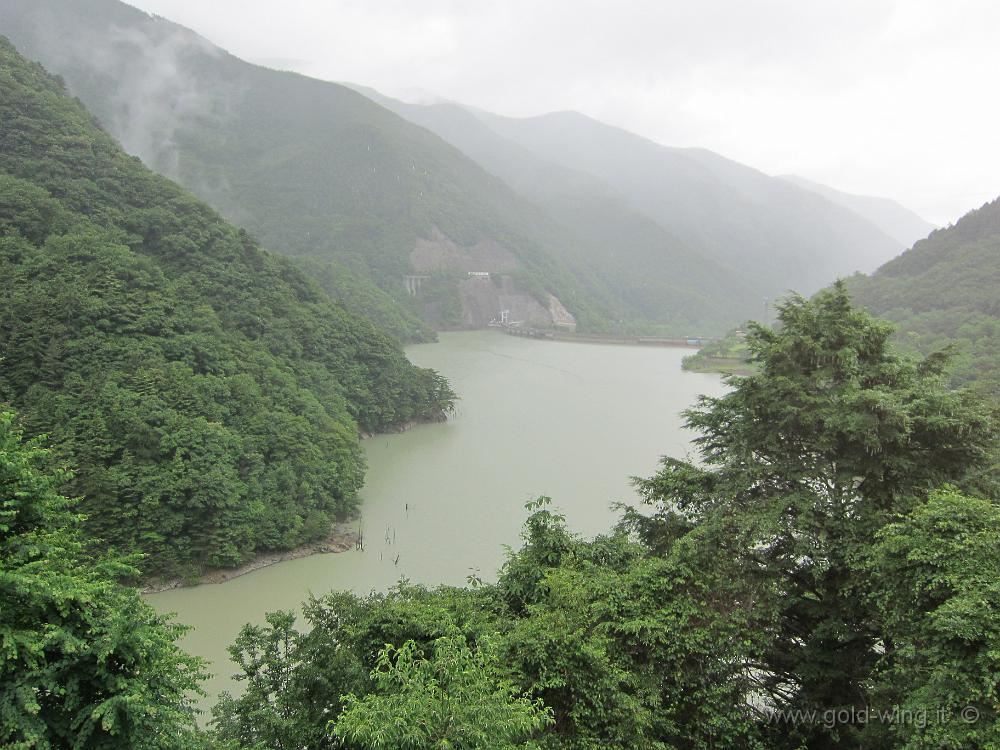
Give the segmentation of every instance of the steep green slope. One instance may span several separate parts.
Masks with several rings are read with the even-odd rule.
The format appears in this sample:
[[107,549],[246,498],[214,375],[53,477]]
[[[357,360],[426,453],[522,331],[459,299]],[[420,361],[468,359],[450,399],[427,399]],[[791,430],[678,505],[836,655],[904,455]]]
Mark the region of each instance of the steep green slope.
[[[374,283],[384,295],[362,290],[356,296],[372,300],[390,297],[399,308],[424,312],[436,325],[472,325],[463,282],[471,269],[489,271],[506,278],[504,291],[531,312],[548,306],[548,293],[556,295],[584,326],[599,327],[619,315],[614,298],[596,274],[578,273],[556,259],[552,248],[573,243],[575,237],[448,144],[343,86],[251,65],[235,58],[187,30],[113,0],[1,0],[0,25],[25,54],[65,77],[70,91],[81,98],[123,145],[153,168],[176,179],[270,247],[320,263],[337,262],[336,283],[345,267],[353,273],[351,287]],[[408,298],[402,283],[408,273],[433,277],[415,301]],[[334,282],[329,291],[353,303]]]
[[288,261],[261,251],[253,240],[181,189],[128,156],[42,68],[25,60],[0,36],[0,279],[0,399],[17,406],[30,433],[50,433],[60,458],[79,468],[67,492],[83,497],[90,532],[119,548],[144,550],[147,574],[193,573],[205,566],[235,565],[259,550],[283,549],[326,534],[331,520],[354,509],[364,470],[357,429],[370,430],[415,419],[438,418],[452,399],[446,384],[437,374],[412,367],[390,337],[336,305]]
[[960,382],[976,382],[1000,395],[1000,203],[998,199],[966,215],[953,226],[938,230],[868,277],[854,277],[848,281],[856,300],[876,313],[897,323],[901,340],[909,347],[926,353],[953,343],[957,344],[957,377]]
[[634,210],[652,219],[689,247],[739,272],[743,285],[754,298],[773,297],[791,290],[809,294],[839,275],[871,271],[900,252],[904,247],[861,216],[810,192],[704,149],[669,148],[574,112],[562,112],[518,120],[470,108],[477,117],[498,134],[533,152],[537,157],[595,176],[615,190]]
[[795,175],[782,175],[781,178],[802,188],[819,194],[836,204],[845,207],[870,221],[906,248],[929,235],[936,227],[894,200],[878,197],[846,193]]
[[358,91],[410,121],[431,130],[540,207],[574,233],[576,242],[558,248],[559,256],[572,266],[593,269],[636,315],[666,326],[679,336],[699,332],[718,334],[735,320],[746,318],[759,310],[760,299],[737,272],[683,242],[647,216],[630,207],[616,190],[595,176],[548,161],[497,133],[462,106],[446,103],[419,105],[396,100],[365,87],[353,86]]

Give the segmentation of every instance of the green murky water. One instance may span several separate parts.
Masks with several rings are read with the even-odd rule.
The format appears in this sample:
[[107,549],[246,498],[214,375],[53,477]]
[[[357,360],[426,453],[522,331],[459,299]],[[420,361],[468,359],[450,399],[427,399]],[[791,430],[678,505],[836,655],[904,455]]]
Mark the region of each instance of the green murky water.
[[461,584],[471,572],[491,580],[504,558],[503,545],[516,545],[525,515],[524,502],[543,493],[550,496],[574,529],[588,536],[610,528],[617,514],[609,507],[613,501],[636,501],[628,477],[653,473],[660,455],[686,455],[691,435],[681,428],[680,411],[694,403],[699,394],[719,395],[724,387],[717,376],[682,372],[679,361],[691,350],[548,342],[510,337],[494,331],[443,333],[439,343],[409,347],[408,354],[416,364],[434,368],[447,376],[461,397],[456,414],[448,423],[419,426],[403,434],[376,437],[364,442],[370,465],[362,511],[365,550],[288,561],[224,583],[169,591],[148,598],[158,610],[176,612],[180,621],[195,627],[182,644],[191,652],[210,659],[216,676],[205,686],[211,696],[231,687],[227,648],[244,622],[260,622],[266,610],[295,609],[310,592],[319,594],[332,589],[382,590],[404,576],[415,582]]

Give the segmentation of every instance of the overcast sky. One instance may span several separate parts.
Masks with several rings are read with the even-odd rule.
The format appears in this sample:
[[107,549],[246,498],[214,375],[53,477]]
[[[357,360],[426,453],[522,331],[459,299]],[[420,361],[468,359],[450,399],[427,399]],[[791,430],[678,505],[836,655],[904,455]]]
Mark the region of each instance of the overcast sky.
[[795,173],[846,191],[893,197],[935,223],[945,224],[1000,194],[1000,1],[982,0],[129,0],[133,5],[188,26],[239,57],[325,79],[360,83],[408,100],[450,99],[517,117],[570,108],[672,146],[702,146],[772,174]]

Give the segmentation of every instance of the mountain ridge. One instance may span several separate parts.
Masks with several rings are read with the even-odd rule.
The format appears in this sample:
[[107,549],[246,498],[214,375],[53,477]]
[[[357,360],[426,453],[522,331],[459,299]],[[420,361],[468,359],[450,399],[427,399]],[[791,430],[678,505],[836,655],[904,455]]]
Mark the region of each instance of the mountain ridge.
[[[1,0],[0,21],[35,56],[65,77],[72,91],[94,109],[115,135],[127,135],[151,165],[182,183],[269,246],[296,257],[332,296],[389,328],[402,340],[429,336],[420,319],[438,328],[483,326],[504,307],[529,324],[553,325],[549,297],[556,297],[584,331],[656,329],[678,335],[719,333],[758,310],[761,301],[794,289],[808,293],[835,276],[873,268],[902,249],[873,226],[820,197],[730,161],[662,146],[575,113],[551,114],[544,122],[558,121],[557,145],[597,138],[595,151],[605,164],[531,140],[505,119],[470,110],[492,135],[518,150],[521,165],[535,159],[534,174],[517,183],[497,177],[497,160],[474,159],[446,139],[342,86],[248,64],[167,22],[110,0]],[[474,270],[493,274],[495,284],[475,283],[467,274],[479,258],[498,262]],[[622,144],[621,154],[604,153],[609,132]],[[171,102],[175,110],[159,117],[158,103]],[[427,277],[415,285],[403,286],[408,276]]]
[[677,333],[691,333],[699,317],[705,317],[709,308],[718,312],[717,320],[728,323],[755,310],[759,300],[745,288],[737,272],[689,247],[650,218],[634,210],[614,188],[590,174],[538,158],[519,144],[497,135],[469,111],[457,104],[411,105],[383,96],[370,88],[348,84],[415,123],[433,131],[558,220],[577,231],[578,242],[572,248],[576,255],[565,254],[566,261],[597,269],[602,277],[614,280],[616,291],[634,301],[649,318],[666,309],[676,319],[688,318],[689,326]]
[[358,435],[413,420],[440,418],[454,397],[440,375],[411,366],[395,340],[334,302],[287,259],[263,251],[249,235],[224,221],[214,210],[124,152],[62,84],[0,37],[0,267],[5,286],[0,301],[0,400],[16,407],[30,435],[49,434],[59,461],[77,468],[66,492],[81,497],[90,533],[124,552],[144,552],[146,575],[193,576],[205,567],[234,567],[260,551],[285,550],[327,534],[331,521],[354,511],[365,468]]
[[889,198],[848,193],[796,175],[785,174],[779,177],[807,190],[815,192],[863,216],[899,242],[907,249],[917,241],[926,237],[938,227],[896,201]]
[[[429,128],[535,201],[555,172],[572,173],[583,193],[596,194],[601,191],[621,208],[658,225],[661,245],[680,247],[694,261],[735,272],[740,284],[741,315],[729,318],[734,322],[756,312],[763,297],[774,298],[792,289],[808,293],[824,286],[831,277],[874,268],[900,252],[904,247],[867,219],[821,196],[705,149],[669,147],[575,111],[553,112],[526,118],[508,118],[460,103],[410,104],[383,95],[369,87],[347,84],[415,122]],[[461,110],[473,116],[495,136],[488,148],[483,136],[470,133],[467,114],[462,125],[457,114]],[[537,160],[531,172],[522,167],[528,177],[513,174],[515,161],[524,161],[525,151]]]
[[[419,313],[442,327],[470,324],[461,314],[469,284],[450,267],[421,292],[426,299],[412,300],[403,286],[404,277],[415,272],[409,257],[418,239],[428,240],[439,231],[462,249],[487,239],[504,247],[516,261],[516,272],[499,273],[500,294],[521,305],[526,316],[543,308],[553,293],[585,324],[597,325],[614,316],[595,309],[613,306],[599,280],[566,268],[551,256],[550,246],[565,241],[559,227],[446,143],[347,88],[293,73],[262,68],[239,60],[183,28],[112,0],[40,0],[5,0],[0,5],[0,22],[25,50],[64,77],[75,94],[91,106],[113,134],[127,137],[133,128],[145,134],[146,143],[131,139],[150,166],[180,181],[269,246],[319,264],[335,263],[366,284],[365,294],[374,286],[404,312]],[[334,297],[345,298],[335,273],[327,275]],[[176,111],[159,116],[165,101]],[[490,288],[474,287],[476,294],[490,296]],[[141,92],[130,98],[115,92]]]
[[927,353],[954,345],[956,361],[955,380],[960,383],[976,383],[985,389],[1000,395],[1000,238],[1000,202],[999,198],[969,212],[953,225],[938,229],[869,276],[856,276],[847,281],[858,303],[897,324],[901,342],[912,350]]

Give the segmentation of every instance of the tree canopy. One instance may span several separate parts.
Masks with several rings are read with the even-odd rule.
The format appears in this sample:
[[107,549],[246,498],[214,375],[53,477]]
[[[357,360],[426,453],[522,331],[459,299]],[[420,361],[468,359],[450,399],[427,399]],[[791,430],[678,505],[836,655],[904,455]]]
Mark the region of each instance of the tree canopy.
[[29,435],[50,434],[55,455],[76,467],[66,492],[82,497],[88,533],[124,551],[142,551],[142,573],[164,576],[193,575],[206,566],[235,566],[258,551],[286,549],[327,534],[332,519],[352,513],[365,470],[357,435],[413,420],[441,418],[454,396],[439,374],[411,366],[394,340],[368,322],[345,311],[287,261],[260,250],[255,241],[169,181],[150,172],[103,133],[93,118],[38,66],[23,59],[0,38],[0,268],[5,290],[0,299],[0,397],[18,408]]
[[[947,483],[960,483],[969,491],[996,490],[989,473],[998,435],[987,404],[948,388],[943,354],[916,361],[895,353],[889,341],[893,328],[852,306],[843,282],[809,300],[793,297],[779,307],[777,329],[752,326],[747,341],[755,374],[732,380],[728,394],[705,400],[687,413],[688,425],[697,431],[701,463],[665,459],[660,474],[638,483],[644,497],[658,510],[650,520],[633,514],[634,523],[654,547],[666,544],[679,526],[695,526],[732,565],[730,574],[753,583],[760,627],[772,638],[756,659],[755,682],[769,704],[779,710],[825,711],[866,707],[869,680],[894,643],[870,605],[871,591],[888,583],[866,573],[863,561],[885,527],[918,508],[929,493]],[[857,727],[821,728],[802,729],[810,742],[849,742]]]
[[972,384],[995,397],[1000,395],[1000,276],[1000,198],[966,214],[953,226],[937,230],[870,276],[855,276],[847,281],[858,302],[876,314],[894,322],[898,328],[897,342],[904,348],[926,354],[953,344],[955,365],[952,374],[956,384]]
[[[1000,528],[992,454],[998,435],[988,406],[970,393],[949,390],[944,356],[913,360],[893,350],[890,327],[853,306],[842,284],[811,299],[793,298],[781,305],[777,327],[752,326],[746,339],[755,373],[733,380],[726,396],[702,400],[686,417],[698,434],[698,461],[665,459],[660,473],[637,482],[649,510],[627,509],[617,530],[589,541],[577,538],[545,497],[530,504],[522,549],[511,553],[495,584],[472,580],[470,588],[426,588],[404,584],[383,595],[329,594],[305,606],[308,629],[298,632],[291,615],[273,615],[267,627],[246,628],[232,651],[249,688],[238,698],[227,697],[216,707],[217,731],[223,740],[285,748],[338,746],[322,728],[330,721],[349,747],[427,747],[446,700],[455,719],[483,716],[468,705],[489,675],[547,711],[551,720],[530,738],[541,748],[863,748],[988,747],[997,740],[1000,665],[996,664],[997,545]],[[447,663],[475,663],[485,646],[499,658],[450,690],[449,670],[436,662],[440,643],[448,643]],[[500,732],[517,713],[492,720]]]
[[192,698],[205,671],[200,661],[183,653],[175,643],[185,629],[154,612],[135,590],[118,584],[120,578],[138,573],[132,560],[113,555],[91,556],[74,503],[57,493],[57,486],[66,480],[65,472],[49,469],[50,454],[37,439],[26,441],[11,412],[0,412],[0,746],[17,750],[75,748],[79,750],[192,748],[196,741]]
[[388,746],[402,750],[509,750],[538,746],[523,741],[552,721],[539,700],[529,700],[508,680],[498,677],[498,656],[487,641],[472,651],[461,633],[437,638],[432,645],[433,653],[426,657],[413,640],[408,641],[398,648],[388,645],[379,652],[371,676],[376,690],[364,697],[349,694],[344,697],[344,709],[331,728],[337,736],[354,745],[375,749]]

